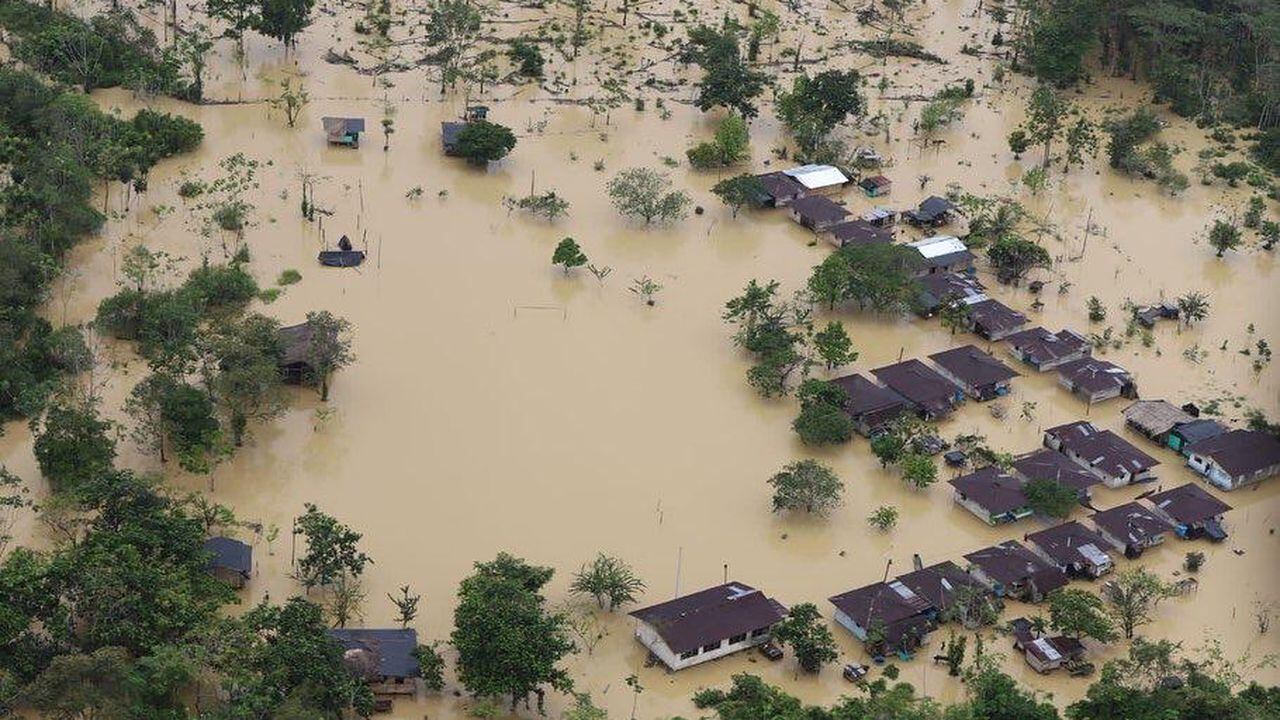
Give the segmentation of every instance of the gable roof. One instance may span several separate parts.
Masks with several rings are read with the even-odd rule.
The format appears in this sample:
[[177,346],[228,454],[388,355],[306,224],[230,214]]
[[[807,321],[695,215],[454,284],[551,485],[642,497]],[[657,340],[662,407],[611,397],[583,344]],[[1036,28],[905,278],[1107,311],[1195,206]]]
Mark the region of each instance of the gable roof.
[[1202,418],[1176,424],[1171,431],[1182,438],[1186,444],[1191,444],[1219,436],[1228,432],[1230,428],[1213,419]]
[[793,178],[807,189],[816,189],[849,183],[849,178],[835,166],[827,165],[809,164],[781,171],[785,174]]
[[1153,436],[1167,433],[1180,423],[1190,422],[1193,418],[1186,412],[1166,400],[1139,400],[1132,403],[1122,411],[1126,421],[1139,429],[1143,432]]
[[235,539],[226,537],[211,537],[204,541],[203,549],[212,555],[208,563],[208,567],[230,570],[239,573],[247,578],[251,574],[252,566],[252,549],[250,545]]
[[1077,421],[1047,429],[1046,434],[1057,438],[1064,449],[1077,454],[1091,466],[1115,477],[1122,471],[1133,475],[1159,465],[1159,461],[1148,455],[1109,430],[1099,430],[1089,421]]
[[791,202],[790,208],[803,219],[816,223],[826,223],[838,221],[849,215],[847,210],[826,196],[816,195],[797,198]]
[[956,491],[994,515],[998,515],[1027,507],[1028,503],[1020,481],[992,466],[988,466],[971,473],[951,479],[949,483]]
[[804,193],[805,187],[788,175],[779,171],[761,174],[756,176],[760,181],[766,194],[775,199],[796,197]]
[[1193,444],[1189,448],[1189,452],[1202,456],[1211,458],[1227,472],[1234,477],[1245,476],[1280,463],[1280,439],[1261,431],[1236,429]]
[[959,380],[972,386],[980,387],[1005,381],[1020,375],[997,359],[971,344],[932,354],[928,357]]
[[829,381],[845,390],[849,398],[844,410],[855,418],[865,414],[898,408],[907,409],[911,407],[911,402],[893,390],[875,383],[857,373]]
[[742,583],[730,582],[634,611],[630,615],[653,627],[670,649],[677,654],[695,650],[705,645],[747,632],[772,626],[784,617],[786,611],[779,603],[765,596],[763,592]]
[[948,610],[954,603],[956,593],[960,588],[969,587],[985,592],[985,588],[954,563],[948,560],[899,576],[897,580],[928,602],[933,607],[941,611]]
[[882,175],[876,175],[862,179],[858,185],[865,189],[877,189],[891,186],[893,181]]
[[1059,374],[1070,382],[1074,388],[1080,389],[1091,395],[1111,389],[1121,389],[1132,382],[1132,377],[1127,370],[1111,362],[1099,358],[1087,357],[1065,363],[1057,368]]
[[1213,519],[1232,509],[1231,506],[1213,496],[1195,483],[1186,483],[1184,485],[1151,495],[1147,499],[1152,505],[1168,515],[1181,524],[1194,524]]
[[365,122],[364,118],[331,117],[322,117],[322,125],[328,135],[336,137],[351,133],[365,132]]
[[1106,543],[1102,537],[1077,521],[1069,521],[1028,535],[1027,540],[1034,543],[1058,563],[1064,565],[1077,563],[1083,560],[1098,565],[1109,563],[1110,558],[1105,551]]
[[1061,484],[1074,489],[1078,492],[1083,492],[1100,483],[1101,479],[1060,453],[1048,448],[1041,448],[1016,458],[1012,465],[1013,469],[1027,481],[1036,480],[1054,480]]
[[1123,542],[1133,545],[1146,545],[1153,536],[1166,533],[1173,529],[1169,523],[1155,515],[1151,510],[1137,502],[1130,502],[1093,514],[1090,519],[1098,528]]
[[927,310],[932,310],[952,298],[957,298],[969,305],[988,299],[983,284],[972,276],[948,272],[928,274],[918,278],[923,304]]
[[1060,586],[1053,579],[1055,575],[1063,575],[1062,583],[1066,584],[1065,575],[1015,540],[1009,540],[1002,543],[969,553],[964,556],[967,561],[981,569],[984,573],[1001,584],[1008,585],[1037,579],[1037,587],[1042,592],[1048,592],[1046,585]]
[[969,305],[969,318],[976,328],[988,334],[1005,333],[1021,327],[1027,323],[1027,317],[1023,314],[1010,308],[997,300],[989,298]]
[[932,607],[928,601],[916,594],[913,590],[897,580],[892,580],[888,583],[879,582],[830,597],[829,601],[863,628],[868,630],[875,621],[890,626],[899,622],[928,612]]
[[930,196],[921,202],[915,210],[906,211],[914,218],[927,222],[932,222],[936,217],[945,213],[953,211],[956,207],[948,200],[938,196]]
[[1054,361],[1061,358],[1070,356],[1090,348],[1088,340],[1081,335],[1069,329],[1065,329],[1052,333],[1042,327],[1027,329],[1004,338],[1010,345],[1034,364],[1038,365]]
[[862,219],[856,219],[839,223],[828,228],[828,232],[830,232],[840,245],[853,244],[888,243],[893,242],[893,233],[889,229],[875,226]]
[[1051,638],[1041,637],[1030,640],[1024,643],[1024,652],[1036,656],[1042,663],[1056,662],[1075,658],[1083,654],[1085,648],[1080,640],[1065,636],[1056,636]]
[[417,632],[413,629],[390,629],[339,628],[328,630],[329,636],[341,645],[345,652],[366,652],[372,655],[374,662],[374,670],[377,675],[395,678],[417,677],[420,673],[419,664],[413,653],[417,646]]
[[933,413],[945,413],[951,409],[954,396],[960,390],[953,383],[915,358],[872,370],[874,375],[892,389],[918,405]]
[[925,258],[930,260],[954,254],[967,252],[968,248],[960,239],[954,236],[939,235],[916,241],[906,244],[919,252]]

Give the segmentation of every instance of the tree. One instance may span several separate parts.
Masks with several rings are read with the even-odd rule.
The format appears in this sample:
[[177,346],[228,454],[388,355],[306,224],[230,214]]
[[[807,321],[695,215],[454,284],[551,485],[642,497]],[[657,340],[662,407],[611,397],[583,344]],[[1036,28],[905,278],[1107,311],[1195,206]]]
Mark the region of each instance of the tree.
[[367,596],[360,578],[344,571],[339,573],[329,587],[329,595],[327,609],[335,628],[344,628],[348,622],[363,618],[362,607]]
[[1161,599],[1172,595],[1169,586],[1158,577],[1142,567],[1136,567],[1122,572],[1104,586],[1104,596],[1109,604],[1111,613],[1126,639],[1132,639],[1136,628],[1151,621],[1151,615]]
[[287,49],[296,46],[296,36],[311,23],[310,13],[314,4],[314,0],[256,0],[259,4],[254,20],[254,30],[266,36],[281,41]]
[[797,392],[801,411],[793,423],[793,428],[805,444],[815,445],[838,444],[850,441],[854,430],[852,420],[844,409],[850,398],[844,389],[830,382],[810,378],[804,380]]
[[1036,512],[1051,517],[1066,519],[1073,509],[1079,503],[1079,496],[1076,490],[1054,479],[1034,478],[1024,485],[1023,492],[1030,507]]
[[100,419],[97,409],[91,404],[62,400],[51,405],[46,414],[41,431],[36,435],[33,445],[34,453],[42,474],[56,493],[73,490],[110,472],[116,456],[116,443],[113,435],[111,422]]
[[736,111],[744,118],[753,118],[759,113],[753,102],[763,91],[768,76],[747,66],[740,54],[739,37],[742,28],[727,16],[720,30],[703,24],[689,29],[689,39],[683,54],[684,61],[697,63],[704,71],[696,104],[703,112],[717,106]]
[[674,221],[683,218],[691,201],[684,192],[670,189],[671,183],[667,175],[647,168],[631,168],[622,171],[608,182],[607,191],[615,207],[620,214],[643,219],[646,226],[655,221]]
[[577,693],[575,697],[574,705],[562,713],[562,720],[608,720],[608,715],[605,710],[596,706],[589,693]]
[[206,472],[211,470],[213,459],[222,444],[222,438],[212,399],[204,392],[163,373],[153,373],[136,385],[125,402],[124,410],[135,422],[130,434],[144,452],[157,455],[162,463],[167,461],[166,447],[173,447],[181,466],[191,472]]
[[256,313],[217,326],[209,339],[205,368],[206,375],[210,377],[215,400],[227,412],[234,446],[242,445],[249,420],[269,420],[284,411],[284,398],[278,365],[282,354],[278,336],[278,322]]
[[1062,134],[1067,117],[1072,109],[1071,105],[1059,96],[1057,92],[1047,85],[1040,85],[1033,92],[1027,105],[1027,117],[1024,128],[1031,143],[1044,146],[1042,166],[1048,168],[1051,157],[1050,152],[1052,143]]
[[447,87],[452,87],[461,76],[468,61],[468,56],[478,39],[483,20],[480,7],[467,0],[436,0],[430,6],[426,23],[428,44],[437,47],[435,57],[441,68],[441,79],[440,89],[443,94]]
[[1214,221],[1208,235],[1209,244],[1215,249],[1217,257],[1221,258],[1227,250],[1235,250],[1242,242],[1241,230],[1232,223],[1220,219]]
[[908,452],[900,460],[903,479],[917,489],[924,489],[936,482],[937,478],[937,468],[933,459],[927,455],[916,452]]
[[570,589],[573,593],[593,596],[600,608],[611,611],[621,604],[635,602],[637,596],[643,592],[646,584],[636,576],[628,564],[617,558],[600,553],[591,562],[584,565],[574,574]]
[[1068,129],[1065,137],[1066,149],[1064,172],[1068,171],[1071,165],[1083,165],[1086,157],[1092,157],[1096,154],[1098,146],[1097,126],[1085,117],[1080,117]]
[[1021,155],[1027,151],[1031,145],[1031,141],[1024,129],[1017,129],[1008,136],[1008,144],[1014,155],[1015,159],[1019,159]]
[[814,460],[806,459],[789,464],[767,481],[774,488],[773,503],[774,512],[785,510],[803,510],[811,514],[824,515],[840,504],[844,486],[834,471]]
[[801,668],[804,672],[817,673],[824,664],[835,661],[838,656],[836,643],[829,628],[822,621],[822,617],[816,606],[811,603],[800,603],[791,607],[786,617],[774,626],[772,636],[778,643],[791,646]]
[[738,212],[744,206],[758,203],[765,192],[764,185],[758,177],[748,174],[744,174],[718,181],[712,188],[712,193],[721,199],[723,203],[731,208],[732,216],[736,218]]
[[997,238],[987,249],[989,261],[996,270],[998,280],[1003,283],[1016,282],[1022,280],[1033,268],[1048,269],[1052,266],[1052,259],[1048,251],[1038,243],[1010,234]]
[[853,362],[858,358],[858,352],[853,349],[852,342],[844,328],[843,324],[837,321],[830,321],[827,326],[813,335],[813,345],[820,358],[824,361],[828,370]]
[[571,269],[584,265],[588,262],[588,258],[572,237],[566,237],[559,242],[552,256],[552,265],[562,265],[566,277]]
[[840,301],[855,301],[860,309],[886,313],[903,311],[913,303],[917,295],[918,284],[914,274],[920,261],[918,252],[905,246],[878,243],[859,245],[850,245],[840,249],[815,268],[807,285],[818,299],[832,306]]
[[397,610],[397,620],[404,629],[416,618],[421,597],[419,594],[411,593],[409,585],[400,586],[400,596],[394,596],[388,593],[388,598],[395,606]]
[[691,165],[699,169],[730,166],[738,163],[747,158],[749,146],[749,135],[746,123],[741,117],[731,114],[722,120],[717,128],[713,142],[700,143],[686,152]]
[[870,444],[873,453],[884,467],[898,463],[902,458],[905,448],[905,443],[901,436],[892,432],[884,432],[873,437]]
[[330,381],[334,372],[347,366],[355,361],[355,356],[351,353],[350,322],[343,318],[337,317],[326,311],[313,311],[306,314],[306,324],[309,334],[306,356],[310,369],[310,382],[318,387],[322,401],[327,401]]
[[227,34],[237,40],[239,44],[239,54],[243,56],[243,42],[244,32],[255,28],[258,23],[258,14],[259,0],[206,0],[206,11],[210,18],[221,20],[228,25]]
[[823,143],[834,128],[851,116],[861,115],[865,110],[865,103],[861,93],[862,78],[857,71],[826,70],[812,77],[801,75],[795,78],[790,91],[784,91],[779,94],[776,105],[777,115],[790,131],[803,152],[812,153]]
[[1095,296],[1091,296],[1087,301],[1086,306],[1089,322],[1101,322],[1105,320],[1107,313],[1107,309],[1100,299]]
[[308,590],[316,586],[328,586],[345,574],[358,578],[371,559],[357,548],[362,535],[340,523],[333,517],[322,512],[313,504],[306,502],[304,514],[295,519],[293,534],[302,536],[306,543],[306,551],[297,561],[298,577]]
[[1052,593],[1049,598],[1050,624],[1055,630],[1076,638],[1088,637],[1103,643],[1108,643],[1115,639],[1115,632],[1111,620],[1106,611],[1106,606],[1101,598],[1089,591],[1072,588],[1064,588]]
[[309,102],[309,96],[304,86],[300,84],[295,88],[293,84],[293,78],[286,78],[280,81],[281,93],[268,101],[272,106],[278,109],[283,109],[288,127],[294,127],[303,107]]
[[516,146],[516,138],[510,129],[502,125],[484,120],[468,122],[458,134],[456,140],[456,153],[474,165],[483,165],[500,160],[508,154]]
[[1198,292],[1190,292],[1177,298],[1176,302],[1179,312],[1180,320],[1189,326],[1194,322],[1198,322],[1207,318],[1210,306],[1208,298],[1205,294]]
[[472,694],[484,698],[510,697],[512,707],[532,694],[538,697],[540,706],[547,685],[560,692],[568,692],[573,685],[566,672],[555,665],[574,648],[566,637],[563,616],[546,612],[540,591],[553,574],[553,569],[529,566],[522,560],[501,553],[493,563],[476,563],[476,572],[461,582],[454,615],[455,625],[451,640],[458,653],[458,676]]
[[940,305],[938,313],[941,325],[953,335],[958,331],[969,328],[971,323],[969,304],[959,297],[951,296]]
[[420,674],[424,688],[430,692],[438,692],[444,688],[444,659],[438,649],[439,642],[434,642],[429,645],[418,645],[414,651],[414,656],[418,663]]
[[549,221],[554,221],[559,217],[568,213],[569,202],[552,190],[543,193],[531,194],[517,200],[505,199],[504,203],[510,208],[515,207],[538,216],[544,217]]
[[655,297],[664,287],[646,275],[634,280],[632,286],[629,288],[631,292],[639,297],[649,306],[654,306],[656,303]]
[[882,531],[887,531],[891,529],[896,525],[899,515],[899,511],[896,507],[889,505],[880,505],[867,518],[868,523],[873,527]]
[[81,718],[85,719],[127,717],[135,699],[134,687],[131,683],[132,662],[127,650],[117,647],[103,647],[89,654],[67,654],[54,657],[48,667],[35,678],[26,690],[26,701],[48,717],[72,719]]

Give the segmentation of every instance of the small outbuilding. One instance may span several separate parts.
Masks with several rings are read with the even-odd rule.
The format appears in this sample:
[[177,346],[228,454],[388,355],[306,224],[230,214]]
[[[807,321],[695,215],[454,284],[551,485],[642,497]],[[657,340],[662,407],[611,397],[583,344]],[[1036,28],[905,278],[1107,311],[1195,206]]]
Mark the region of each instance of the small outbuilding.
[[488,106],[468,106],[463,115],[461,121],[446,121],[441,123],[441,131],[442,147],[446,155],[455,156],[459,155],[458,146],[459,136],[466,127],[472,123],[487,120]]
[[1193,420],[1176,424],[1169,432],[1165,442],[1168,447],[1178,452],[1185,457],[1189,454],[1189,448],[1194,444],[1214,438],[1229,432],[1230,428],[1215,420],[1204,418],[1198,418]]
[[1134,399],[1138,397],[1137,385],[1131,374],[1121,366],[1099,358],[1089,357],[1066,363],[1058,367],[1059,384],[1090,404],[1121,396]]
[[1174,530],[1173,525],[1139,502],[1129,502],[1116,507],[1094,513],[1090,518],[1091,522],[1105,540],[1128,557],[1136,557],[1149,548],[1163,543],[1166,536]]
[[862,214],[861,219],[876,227],[891,227],[896,224],[897,216],[897,212],[887,207],[876,207]]
[[630,615],[637,620],[636,639],[673,672],[765,643],[770,639],[772,629],[786,614],[786,608],[757,589],[739,582],[730,582],[634,611]]
[[1068,329],[1052,333],[1042,327],[1036,327],[1009,335],[1004,338],[1009,345],[1010,353],[1016,358],[1040,371],[1050,370],[1066,363],[1091,356],[1092,347],[1088,340],[1078,333]]
[[207,567],[209,573],[236,589],[243,588],[252,576],[252,546],[232,538],[219,536],[207,539],[204,543],[204,550],[211,555]]
[[1188,466],[1205,477],[1212,484],[1224,490],[1231,490],[1259,482],[1280,472],[1280,439],[1266,432],[1237,429],[1188,445],[1186,451]]
[[924,419],[941,419],[951,414],[957,406],[963,403],[965,395],[963,390],[933,369],[916,359],[911,359],[872,370],[873,375],[888,387],[913,403]]
[[359,146],[360,135],[365,132],[365,120],[361,118],[339,117],[322,117],[322,125],[325,131],[328,143],[356,148]]
[[861,180],[858,184],[866,196],[872,198],[885,196],[889,194],[892,186],[891,180],[883,175],[876,175]]
[[891,389],[875,383],[859,374],[853,374],[830,381],[845,391],[849,399],[844,409],[853,421],[855,429],[865,437],[871,437],[881,432],[900,416],[914,411],[915,407],[911,401]]
[[992,526],[1014,521],[1031,516],[1033,512],[1024,493],[1022,482],[992,465],[952,479],[948,482],[953,488],[955,502]]
[[999,341],[1017,332],[1025,326],[1028,320],[1025,315],[1009,307],[997,300],[989,298],[969,305],[967,324],[973,332],[983,338],[992,341]]
[[956,208],[952,202],[939,196],[930,196],[920,203],[916,209],[904,211],[901,215],[911,224],[923,227],[938,227],[949,223]]
[[974,257],[967,247],[958,237],[939,235],[906,244],[917,251],[922,259],[917,275],[924,275],[947,272],[964,272],[973,269]]
[[1165,400],[1137,400],[1122,411],[1127,426],[1142,435],[1162,445],[1166,444],[1170,432],[1179,424],[1193,421],[1192,417],[1180,408]]
[[1098,578],[1112,570],[1115,565],[1106,550],[1108,543],[1102,536],[1077,521],[1070,521],[1030,534],[1026,538],[1034,552],[1072,577]]
[[311,351],[313,328],[309,323],[304,322],[296,325],[281,327],[276,334],[281,350],[278,368],[284,381],[290,384],[302,384],[310,381],[314,376],[314,369],[311,363]]
[[1154,480],[1153,470],[1159,462],[1109,430],[1100,430],[1088,421],[1077,421],[1049,428],[1044,434],[1044,446],[1061,453],[1099,477],[1107,487],[1114,489],[1138,482]]
[[417,689],[417,679],[421,674],[419,663],[416,656],[417,634],[414,629],[386,628],[336,628],[328,631],[329,636],[344,649],[344,661],[353,674],[361,678],[375,695],[413,695]]
[[1019,374],[997,359],[973,345],[967,345],[932,354],[929,356],[943,376],[962,388],[970,398],[980,401],[989,401],[1008,394],[1010,387],[1010,381]]
[[1032,603],[1039,602],[1049,593],[1067,585],[1069,580],[1063,571],[1045,561],[1014,539],[964,555],[970,575],[987,587],[998,597],[1009,597]]
[[844,220],[849,214],[845,208],[824,195],[808,195],[794,199],[789,205],[791,218],[803,226],[816,232],[824,230]]
[[1181,486],[1151,495],[1147,499],[1153,507],[1156,513],[1172,523],[1177,535],[1185,539],[1192,539],[1203,536],[1216,542],[1226,539],[1227,535],[1222,525],[1223,516],[1231,507],[1194,483],[1188,483]]

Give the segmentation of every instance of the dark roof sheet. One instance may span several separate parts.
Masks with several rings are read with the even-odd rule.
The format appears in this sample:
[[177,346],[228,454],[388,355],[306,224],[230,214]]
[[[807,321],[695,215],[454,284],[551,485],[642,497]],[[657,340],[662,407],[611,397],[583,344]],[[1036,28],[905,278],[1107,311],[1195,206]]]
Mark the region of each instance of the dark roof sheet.
[[897,392],[873,382],[857,373],[834,379],[831,382],[845,390],[849,397],[849,401],[844,408],[852,417],[899,408],[911,408],[911,402]]
[[827,228],[841,245],[856,244],[889,243],[893,241],[893,231],[887,228],[875,226],[862,219],[856,219],[840,223]]
[[204,543],[203,548],[212,555],[208,564],[209,568],[220,568],[237,572],[247,577],[251,574],[252,566],[252,549],[250,545],[235,539],[226,537],[210,537]]
[[1280,439],[1261,431],[1237,429],[1196,443],[1190,446],[1190,452],[1211,458],[1233,476],[1249,475],[1257,471],[1280,463]]
[[762,592],[742,583],[730,582],[634,611],[630,615],[653,627],[672,651],[678,654],[743,633],[771,626],[785,616],[785,609]]
[[949,609],[954,602],[956,590],[965,587],[986,591],[981,585],[953,562],[947,560],[898,577],[898,581],[926,600],[931,606],[941,611]]
[[1180,524],[1189,524],[1200,523],[1217,517],[1232,509],[1231,506],[1220,500],[1195,483],[1188,483],[1178,487],[1151,495],[1147,499],[1152,505],[1164,512]]
[[[1090,555],[1094,552],[1106,555],[1106,549],[1109,545],[1099,534],[1076,521],[1069,521],[1028,535],[1026,539],[1030,542],[1035,543],[1041,550],[1061,564],[1079,563],[1082,559],[1091,560]],[[1092,545],[1092,552],[1087,548]]]
[[882,175],[877,175],[865,178],[859,182],[859,186],[866,189],[874,189],[892,186],[892,181],[888,178]]
[[1039,479],[1051,479],[1078,491],[1083,492],[1100,483],[1101,479],[1062,454],[1048,448],[1042,448],[1018,457],[1013,463],[1013,469],[1028,481]]
[[1123,542],[1133,545],[1146,545],[1151,537],[1172,531],[1172,525],[1155,515],[1151,510],[1137,502],[1130,502],[1122,505],[1092,514],[1091,519],[1097,527]]
[[774,199],[797,197],[805,192],[804,186],[788,175],[779,171],[761,174],[756,176],[761,182],[766,193]]
[[1174,433],[1183,438],[1185,443],[1191,444],[1219,436],[1228,432],[1230,428],[1215,420],[1204,418],[1176,424],[1173,429]]
[[948,379],[915,358],[872,370],[877,378],[898,393],[929,411],[943,414],[951,408],[954,397],[959,389]]
[[945,272],[925,275],[918,279],[927,306],[931,309],[936,306],[951,298],[967,299],[984,295],[985,288],[982,283],[970,275]]
[[943,213],[952,211],[956,208],[953,203],[946,199],[938,196],[930,196],[921,202],[918,207],[913,213],[918,217],[931,219]]
[[1077,639],[1066,636],[1055,636],[1047,638],[1042,637],[1029,640],[1023,643],[1026,652],[1035,656],[1043,662],[1074,659],[1082,655],[1085,650],[1083,643]]
[[1059,374],[1070,381],[1073,386],[1091,394],[1111,389],[1120,389],[1133,381],[1128,371],[1113,363],[1099,358],[1087,357],[1065,363],[1057,368]]
[[958,493],[994,514],[1001,514],[1013,511],[1027,506],[1027,500],[1023,491],[1021,482],[993,466],[988,466],[971,473],[954,478],[949,482]]
[[829,598],[830,602],[865,629],[877,622],[889,626],[912,617],[926,613],[931,609],[930,603],[909,587],[896,580],[887,583],[881,582],[848,591]]
[[419,665],[413,653],[417,646],[417,632],[412,629],[390,629],[341,628],[328,630],[329,635],[341,645],[345,651],[363,651],[371,653],[375,660],[376,674],[394,678],[404,678],[415,677],[420,674]]
[[1020,375],[1002,362],[973,345],[966,345],[960,347],[932,354],[928,356],[938,365],[963,382],[976,387],[981,387],[1005,381]]
[[790,207],[805,220],[818,223],[827,223],[837,221],[846,217],[850,214],[846,209],[824,195],[813,195],[797,198],[791,202]]
[[[1062,574],[1056,569],[1015,540],[1011,540],[964,555],[967,561],[981,569],[986,575],[1003,584],[1008,585],[1028,580],[1047,570],[1052,572],[1047,573],[1041,579],[1045,581],[1053,577],[1054,573]],[[1048,592],[1039,582],[1038,586],[1042,592]]]
[[1112,476],[1118,475],[1122,469],[1132,475],[1159,465],[1159,461],[1148,455],[1109,430],[1100,430],[1087,421],[1077,421],[1048,429],[1046,433],[1059,439],[1063,448],[1077,454],[1092,466]]
[[969,318],[977,328],[985,331],[989,334],[1007,332],[1025,325],[1028,320],[1025,315],[1010,308],[997,300],[989,299],[969,305]]
[[1035,364],[1039,365],[1072,355],[1090,347],[1088,340],[1081,335],[1066,328],[1053,334],[1041,326],[1016,333],[1005,338],[1008,343]]
[[348,133],[365,132],[365,118],[328,117],[322,117],[322,124],[327,133],[331,135],[340,135]]

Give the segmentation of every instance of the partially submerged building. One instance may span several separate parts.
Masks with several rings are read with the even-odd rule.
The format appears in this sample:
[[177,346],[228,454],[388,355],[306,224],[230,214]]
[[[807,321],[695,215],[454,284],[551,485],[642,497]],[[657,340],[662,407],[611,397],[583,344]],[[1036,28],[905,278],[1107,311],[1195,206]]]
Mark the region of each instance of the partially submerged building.
[[417,634],[415,630],[395,628],[383,629],[351,628],[336,628],[328,631],[329,636],[341,646],[344,652],[344,661],[350,671],[365,682],[375,695],[415,694],[417,689],[417,679],[421,674],[419,663],[416,656]]
[[206,567],[212,575],[236,589],[243,588],[252,576],[252,547],[244,542],[229,537],[211,537],[204,542],[203,549],[211,555]]
[[1060,668],[1082,657],[1085,649],[1080,640],[1060,635],[1051,637],[1036,637],[1020,644],[1026,661],[1038,673],[1044,674]]
[[1014,521],[1031,516],[1033,512],[1024,493],[1022,483],[1014,477],[1001,471],[994,466],[988,466],[971,473],[951,479],[948,483],[954,488],[954,501],[988,524],[995,525]]
[[1118,488],[1129,484],[1153,479],[1153,469],[1159,462],[1121,438],[1110,430],[1100,430],[1088,421],[1077,421],[1049,428],[1044,435],[1045,446],[1061,453],[1095,474],[1110,488]]
[[807,195],[792,200],[789,207],[792,218],[801,225],[815,231],[824,230],[844,220],[849,214],[846,209],[829,198],[822,195]]
[[1072,577],[1098,578],[1112,570],[1115,565],[1106,550],[1107,542],[1102,536],[1077,521],[1069,521],[1031,534],[1026,537],[1034,552]]
[[830,381],[845,391],[849,399],[844,408],[852,420],[856,430],[865,437],[870,437],[883,431],[894,421],[902,415],[916,411],[913,403],[893,390],[875,383],[859,374],[853,374]]
[[805,188],[807,193],[832,191],[837,190],[851,182],[850,178],[842,171],[834,166],[829,165],[809,164],[785,170],[782,172],[798,182]]
[[998,341],[1006,338],[1022,329],[1028,321],[1025,315],[1010,308],[997,300],[989,298],[969,305],[967,325],[977,335],[991,341]]
[[1188,483],[1181,486],[1151,495],[1147,498],[1157,514],[1172,523],[1176,534],[1185,539],[1192,539],[1203,536],[1215,541],[1225,540],[1227,536],[1222,524],[1223,516],[1231,507],[1194,483]]
[[953,619],[953,609],[956,604],[958,594],[966,589],[986,595],[988,590],[952,561],[945,561],[899,576],[897,580],[931,605],[936,612],[938,621],[948,621]]
[[929,356],[943,376],[962,388],[969,397],[981,401],[991,400],[1008,394],[1010,387],[1010,381],[1019,374],[994,357],[972,345],[967,345],[932,354]]
[[958,301],[970,306],[974,304],[988,299],[983,284],[970,274],[948,273],[928,274],[918,278],[920,291],[914,308],[917,314],[925,318],[932,317],[945,305],[954,301]]
[[758,200],[761,205],[767,207],[784,207],[806,194],[806,188],[790,176],[780,171],[760,174],[756,176],[763,188],[764,196]]
[[1087,357],[1060,365],[1058,369],[1060,384],[1090,404],[1121,396],[1136,399],[1138,395],[1136,383],[1128,371],[1118,365],[1099,358]]
[[1169,432],[1166,441],[1168,447],[1178,452],[1185,457],[1189,454],[1189,448],[1194,444],[1214,438],[1229,432],[1230,428],[1215,420],[1206,418],[1198,418],[1193,420],[1176,424]]
[[835,609],[834,619],[838,623],[866,645],[869,653],[879,656],[895,653],[908,653],[921,645],[925,636],[936,627],[937,611],[928,601],[900,581],[890,580],[851,590],[829,598]]
[[946,272],[963,272],[973,269],[974,256],[960,239],[953,236],[939,235],[906,244],[918,252],[922,260],[917,275],[925,275]]
[[916,209],[904,211],[901,215],[911,224],[923,227],[938,227],[949,223],[956,209],[953,203],[947,199],[937,196],[930,196],[920,203]]
[[963,556],[969,564],[969,573],[999,597],[1010,597],[1028,602],[1039,602],[1049,593],[1067,585],[1070,580],[1063,571],[1047,562],[1016,541],[1010,540]]
[[487,119],[488,107],[484,106],[467,106],[460,121],[447,121],[441,122],[441,132],[442,148],[447,156],[456,156],[460,155],[458,144],[463,130],[469,125]]
[[1188,466],[1205,477],[1211,483],[1224,490],[1233,490],[1237,488],[1259,482],[1280,472],[1280,440],[1273,435],[1261,431],[1237,429],[1188,445],[1186,451]]
[[738,582],[730,582],[634,611],[630,615],[637,620],[636,639],[672,670],[678,670],[731,654],[767,642],[774,625],[786,615],[786,608],[759,590]]
[[937,372],[916,359],[912,359],[875,369],[872,372],[881,382],[913,403],[921,415],[926,419],[939,419],[948,416],[964,399],[964,391]]
[[337,144],[358,149],[360,136],[365,130],[365,122],[364,118],[344,117],[322,117],[322,124],[329,144]]
[[1136,557],[1149,548],[1161,544],[1169,533],[1173,531],[1173,525],[1142,504],[1135,502],[1131,502],[1106,510],[1097,512],[1089,518],[1102,537],[1116,549],[1123,552],[1128,557]]
[[1067,329],[1052,333],[1042,327],[1036,327],[1009,335],[1005,339],[1009,345],[1010,353],[1016,358],[1040,371],[1050,370],[1066,363],[1091,356],[1092,347],[1088,340],[1074,331]]
[[313,329],[310,323],[305,322],[300,324],[278,328],[277,337],[281,351],[278,368],[284,381],[291,384],[300,384],[311,381],[314,375],[311,358],[311,352]]
[[1059,452],[1048,448],[1041,448],[1017,457],[1012,464],[1010,471],[1024,483],[1034,480],[1051,480],[1074,490],[1082,501],[1090,499],[1093,487],[1103,481],[1092,472]]
[[894,239],[893,231],[886,227],[877,227],[860,218],[835,224],[826,229],[830,236],[830,242],[838,248],[854,245],[887,244],[892,243]]
[[1161,445],[1165,445],[1172,430],[1181,423],[1191,422],[1194,418],[1180,408],[1165,400],[1139,400],[1132,403],[1122,411],[1127,426],[1142,435]]
[[892,186],[892,181],[888,178],[882,175],[877,175],[865,178],[859,182],[859,186],[866,196],[872,198],[885,196],[889,194]]

